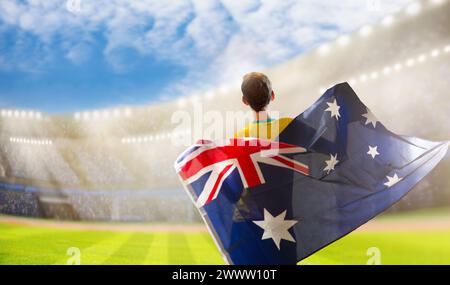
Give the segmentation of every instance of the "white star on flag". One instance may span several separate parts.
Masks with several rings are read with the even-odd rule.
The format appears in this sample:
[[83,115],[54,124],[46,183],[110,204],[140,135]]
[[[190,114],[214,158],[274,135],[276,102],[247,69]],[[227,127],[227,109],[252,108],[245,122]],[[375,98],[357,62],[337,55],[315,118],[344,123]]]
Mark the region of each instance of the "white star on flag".
[[298,222],[295,220],[285,220],[286,210],[282,212],[282,213],[275,217],[271,215],[269,211],[264,207],[264,221],[252,221],[264,230],[264,232],[262,236],[261,240],[272,238],[279,251],[280,249],[280,243],[282,239],[287,240],[292,242],[296,242],[292,235],[287,231]]
[[376,156],[380,154],[377,150],[377,146],[373,147],[369,145],[369,152],[368,150],[367,154],[371,155],[374,160],[375,157]]
[[336,117],[336,120],[338,120],[340,116],[340,115],[339,111],[340,107],[337,103],[335,98],[333,102],[333,103],[326,102],[328,106],[328,108],[324,111],[328,111],[331,112],[331,117]]
[[403,179],[404,178],[399,178],[395,172],[394,176],[390,177],[391,176],[387,176],[385,177],[389,180],[383,184],[389,187],[391,187]]
[[326,166],[323,171],[327,171],[327,173],[328,175],[330,171],[335,169],[335,165],[340,161],[338,160],[337,159],[337,154],[334,155],[330,154],[330,159],[325,161],[326,165]]
[[372,112],[368,109],[367,110],[366,108],[367,112],[368,113],[361,115],[366,118],[365,126],[366,125],[370,123],[372,124],[374,128],[375,128],[378,121],[377,119]]

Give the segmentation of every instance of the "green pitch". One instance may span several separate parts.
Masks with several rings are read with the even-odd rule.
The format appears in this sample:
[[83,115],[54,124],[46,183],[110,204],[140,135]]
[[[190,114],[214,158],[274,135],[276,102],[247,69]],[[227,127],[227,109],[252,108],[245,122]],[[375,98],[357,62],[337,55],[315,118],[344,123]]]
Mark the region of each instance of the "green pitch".
[[[186,232],[182,233],[164,232],[133,232],[85,230],[79,229],[52,228],[0,223],[0,264],[68,264],[77,253],[70,247],[79,249],[80,264],[223,264],[222,259],[212,240],[207,233],[199,232]],[[450,264],[450,228],[437,230],[415,230],[377,232],[359,231],[354,232],[301,262],[301,264],[365,264],[375,253],[368,248],[375,248],[382,264]],[[413,214],[407,219],[415,218]],[[427,219],[422,216],[417,219]],[[401,216],[395,218],[401,220]]]

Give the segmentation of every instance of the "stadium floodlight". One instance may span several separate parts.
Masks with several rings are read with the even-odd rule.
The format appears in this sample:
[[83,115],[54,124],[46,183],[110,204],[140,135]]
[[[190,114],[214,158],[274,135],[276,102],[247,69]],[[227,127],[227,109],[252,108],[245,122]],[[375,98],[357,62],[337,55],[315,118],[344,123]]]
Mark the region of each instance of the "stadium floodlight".
[[211,100],[213,99],[215,94],[214,93],[213,91],[209,91],[204,94],[206,95],[204,95],[207,100]]
[[131,109],[130,108],[126,108],[124,111],[125,118],[126,117],[130,117],[131,115]]
[[420,3],[419,2],[416,2],[412,3],[406,7],[406,13],[410,15],[416,15],[421,11],[422,7]]
[[324,55],[328,54],[330,50],[330,46],[328,44],[324,44],[320,46],[318,50],[318,51],[320,55]]
[[449,53],[450,51],[450,45],[446,45],[448,46],[444,47],[444,51],[445,53]]
[[177,101],[177,106],[180,108],[182,108],[186,106],[186,99],[184,98],[179,98]]
[[422,54],[418,56],[417,61],[421,63],[425,61],[427,57],[426,56],[425,54]]
[[229,91],[229,87],[226,85],[222,85],[219,89],[219,93],[222,95],[226,95]]
[[361,75],[359,79],[360,79],[361,82],[363,82],[367,81],[367,75],[363,74],[364,75]]
[[345,46],[349,44],[350,40],[349,36],[345,35],[342,36],[337,39],[337,42],[340,47],[341,46]]
[[382,26],[387,27],[391,26],[392,25],[394,21],[394,17],[391,15],[384,17],[383,20],[381,22]]
[[394,66],[394,70],[397,71],[401,70],[403,66],[402,65],[401,63],[396,63]]
[[410,67],[414,65],[415,63],[415,59],[411,58],[407,60],[406,59],[405,65],[408,67]]
[[370,25],[366,25],[362,27],[359,32],[361,36],[365,37],[371,34],[373,30],[373,29]]
[[433,49],[435,50],[431,51],[430,55],[432,56],[430,57],[434,57],[433,58],[438,56],[440,53],[438,49]]
[[439,5],[445,2],[445,0],[431,0],[431,3],[435,5]]
[[384,75],[387,75],[391,73],[391,68],[387,66],[388,67],[384,67],[382,72],[383,72]]

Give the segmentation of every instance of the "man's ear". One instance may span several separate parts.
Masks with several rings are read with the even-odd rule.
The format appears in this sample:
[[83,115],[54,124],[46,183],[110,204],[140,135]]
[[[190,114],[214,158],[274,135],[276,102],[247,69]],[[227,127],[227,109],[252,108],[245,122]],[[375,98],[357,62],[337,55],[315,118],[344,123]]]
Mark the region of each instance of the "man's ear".
[[248,106],[249,104],[245,97],[243,95],[242,98],[242,102],[246,105]]
[[271,100],[272,101],[276,100],[275,99],[275,93],[272,89]]

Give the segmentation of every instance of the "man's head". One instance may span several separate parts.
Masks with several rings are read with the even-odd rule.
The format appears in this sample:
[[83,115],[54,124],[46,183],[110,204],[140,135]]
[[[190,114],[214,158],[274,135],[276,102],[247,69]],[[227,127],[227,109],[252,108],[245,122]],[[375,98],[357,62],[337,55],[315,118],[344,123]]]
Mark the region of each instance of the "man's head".
[[257,72],[252,72],[244,75],[242,84],[241,88],[243,95],[242,99],[243,103],[250,106],[255,112],[259,112],[265,110],[270,101],[274,100],[274,93],[272,89],[271,82],[265,74]]

